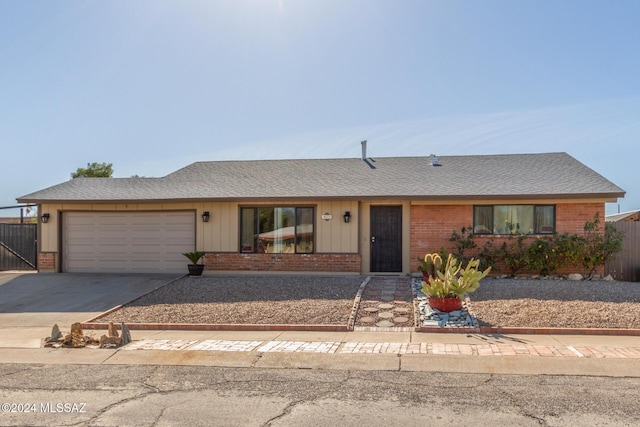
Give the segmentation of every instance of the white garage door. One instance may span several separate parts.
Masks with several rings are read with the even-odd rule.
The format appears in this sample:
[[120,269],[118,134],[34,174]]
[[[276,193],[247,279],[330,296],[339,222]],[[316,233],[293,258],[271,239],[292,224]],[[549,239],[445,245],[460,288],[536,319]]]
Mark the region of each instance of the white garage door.
[[69,212],[63,214],[64,222],[63,227],[63,256],[64,272],[186,272],[187,259],[180,254],[195,250],[195,212]]

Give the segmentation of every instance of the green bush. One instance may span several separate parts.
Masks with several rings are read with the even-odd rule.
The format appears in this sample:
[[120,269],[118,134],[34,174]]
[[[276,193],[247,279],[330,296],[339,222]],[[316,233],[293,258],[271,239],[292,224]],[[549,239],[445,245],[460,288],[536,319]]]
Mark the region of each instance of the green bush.
[[[502,244],[496,248],[493,238],[489,238],[479,253],[468,253],[477,250],[478,246],[474,239],[471,227],[463,227],[460,231],[454,230],[449,240],[453,245],[452,254],[463,267],[474,257],[479,261],[481,269],[500,267],[512,277],[525,272],[546,275],[554,274],[561,266],[573,266],[582,268],[589,277],[593,277],[596,271],[606,263],[608,259],[621,250],[622,246],[623,234],[610,224],[606,224],[603,232],[598,212],[592,221],[585,222],[583,235],[565,233],[537,238],[528,243],[529,235],[520,233],[518,224],[508,224],[510,233]],[[440,252],[443,259],[446,259],[447,251],[443,248]]]

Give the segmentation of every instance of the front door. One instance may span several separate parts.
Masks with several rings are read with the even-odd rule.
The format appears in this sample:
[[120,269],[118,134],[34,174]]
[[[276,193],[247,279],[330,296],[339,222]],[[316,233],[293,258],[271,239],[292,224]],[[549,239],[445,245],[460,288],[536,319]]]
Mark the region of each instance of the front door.
[[371,223],[370,234],[371,259],[370,272],[402,272],[402,206],[371,206],[370,211],[370,219]]

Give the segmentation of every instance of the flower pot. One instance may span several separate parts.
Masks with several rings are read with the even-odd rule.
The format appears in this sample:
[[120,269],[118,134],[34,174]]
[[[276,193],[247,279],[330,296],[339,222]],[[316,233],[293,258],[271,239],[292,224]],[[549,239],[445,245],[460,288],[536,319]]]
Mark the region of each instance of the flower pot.
[[429,297],[428,300],[429,306],[434,309],[436,309],[442,312],[449,312],[459,310],[462,308],[462,301],[459,297],[451,298],[439,298]]
[[204,269],[204,265],[202,264],[188,264],[189,275],[192,276],[198,276],[202,275]]

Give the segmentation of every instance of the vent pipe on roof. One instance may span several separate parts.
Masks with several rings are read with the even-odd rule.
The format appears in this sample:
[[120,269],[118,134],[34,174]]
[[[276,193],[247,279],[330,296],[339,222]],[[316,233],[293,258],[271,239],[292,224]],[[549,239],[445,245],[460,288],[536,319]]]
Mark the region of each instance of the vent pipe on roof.
[[362,160],[365,160],[367,157],[367,140],[363,140],[362,142],[361,140],[362,152]]
[[442,166],[440,165],[438,157],[434,154],[430,154],[429,159],[430,162],[432,166]]

